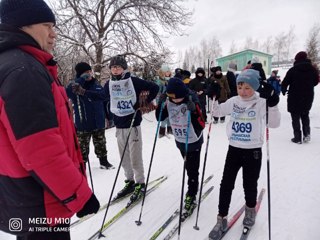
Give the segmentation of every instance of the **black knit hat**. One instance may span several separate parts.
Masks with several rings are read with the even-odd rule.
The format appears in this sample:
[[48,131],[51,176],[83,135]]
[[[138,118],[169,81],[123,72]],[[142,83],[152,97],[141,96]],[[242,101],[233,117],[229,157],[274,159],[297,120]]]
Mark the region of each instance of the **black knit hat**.
[[128,65],[127,67],[127,63],[124,57],[120,55],[119,55],[112,57],[110,61],[109,68],[111,69],[112,66],[121,66],[124,70],[127,69]]
[[188,94],[188,90],[187,88],[180,78],[173,77],[175,78],[171,78],[168,82],[167,89],[166,89],[168,97],[175,98],[183,98]]
[[35,24],[49,22],[56,24],[55,16],[52,11],[46,3],[42,0],[1,0],[0,5],[0,13],[1,23],[12,25],[17,27],[21,27],[30,25]]
[[85,62],[81,62],[79,63],[75,66],[76,74],[77,79],[79,77],[85,72],[89,70],[92,70],[91,66],[87,63]]

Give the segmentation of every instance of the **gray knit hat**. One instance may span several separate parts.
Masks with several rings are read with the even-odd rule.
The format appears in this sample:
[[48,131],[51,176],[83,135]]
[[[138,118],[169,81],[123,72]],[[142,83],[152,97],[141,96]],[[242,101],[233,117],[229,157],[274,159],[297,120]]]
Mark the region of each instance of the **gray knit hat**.
[[250,85],[255,91],[259,88],[260,84],[260,78],[259,71],[258,71],[251,69],[247,69],[240,73],[236,80],[237,84],[240,83],[246,83]]

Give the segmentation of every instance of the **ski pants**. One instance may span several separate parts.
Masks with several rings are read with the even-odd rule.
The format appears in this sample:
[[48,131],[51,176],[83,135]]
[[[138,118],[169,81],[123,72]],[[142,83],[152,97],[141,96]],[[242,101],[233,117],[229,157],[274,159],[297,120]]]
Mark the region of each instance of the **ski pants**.
[[294,133],[294,136],[301,139],[301,129],[300,120],[301,118],[302,128],[302,132],[304,137],[310,135],[310,125],[309,112],[307,111],[308,112],[299,113],[295,112],[291,112],[292,124],[293,129]]
[[247,149],[243,149],[234,147],[229,145],[229,147],[226,159],[222,180],[220,185],[219,206],[219,215],[223,217],[228,215],[229,207],[231,200],[232,193],[234,186],[237,174],[242,166],[243,184],[246,205],[250,208],[256,207],[257,191],[257,185],[260,173],[261,165],[262,153],[261,148]]
[[99,159],[104,157],[107,156],[106,141],[105,134],[105,130],[103,129],[96,129],[98,130],[88,131],[77,131],[77,135],[81,150],[82,155],[84,162],[87,162],[89,157],[89,149],[91,137],[93,141],[94,149],[96,155]]
[[[188,189],[187,194],[190,196],[196,196],[196,195],[198,191],[199,179],[198,181],[199,175],[200,158],[201,148],[191,152],[188,152],[186,159],[186,164],[185,169],[188,176]],[[186,152],[180,151],[182,156],[184,157]]]
[[120,157],[124,154],[122,163],[122,167],[124,170],[125,176],[127,180],[133,180],[137,183],[145,183],[144,170],[142,155],[142,143],[141,126],[136,126],[131,129],[131,132],[129,137],[127,146],[125,147],[126,142],[129,134],[130,128],[116,128],[116,135]]

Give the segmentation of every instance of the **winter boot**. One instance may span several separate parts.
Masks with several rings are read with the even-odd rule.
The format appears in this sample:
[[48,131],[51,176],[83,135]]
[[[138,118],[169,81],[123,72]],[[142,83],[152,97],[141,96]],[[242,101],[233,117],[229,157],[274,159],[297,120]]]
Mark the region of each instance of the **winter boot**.
[[311,138],[311,136],[309,135],[303,137],[303,142],[306,143],[310,142]]
[[110,169],[114,168],[113,165],[108,162],[107,157],[108,156],[105,156],[99,159],[100,163],[100,168],[103,169]]
[[293,138],[290,140],[294,143],[301,144],[302,142],[301,135],[301,131],[294,131],[294,138]]
[[223,234],[227,229],[228,224],[227,219],[227,217],[222,217],[218,215],[217,218],[217,222],[216,224],[209,234],[209,239],[212,240],[217,240],[221,239],[221,238]]
[[248,227],[252,227],[255,223],[256,213],[255,206],[254,208],[250,208],[246,206],[245,207],[245,215],[243,221],[243,225]]
[[164,136],[165,136],[165,134],[166,128],[164,127],[160,127],[159,132],[159,138],[160,138]]
[[167,126],[167,134],[173,134],[171,126]]
[[133,193],[130,198],[130,202],[132,202],[136,201],[142,197],[145,193],[145,183],[136,183],[135,186]]
[[118,192],[116,198],[120,198],[125,196],[131,193],[135,190],[135,182],[132,180],[125,180],[125,185],[123,189],[122,190]]
[[186,195],[184,202],[186,204],[184,205],[185,213],[184,215],[187,215],[184,217],[190,216],[193,212],[196,207],[196,198],[195,196],[191,196],[187,194]]

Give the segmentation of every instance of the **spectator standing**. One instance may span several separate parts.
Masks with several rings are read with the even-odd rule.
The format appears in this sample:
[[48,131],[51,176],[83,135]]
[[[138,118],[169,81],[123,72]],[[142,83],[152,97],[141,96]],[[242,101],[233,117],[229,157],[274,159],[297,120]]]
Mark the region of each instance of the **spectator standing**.
[[[309,142],[311,139],[309,112],[312,106],[313,101],[314,97],[314,88],[318,83],[318,74],[316,69],[312,65],[310,59],[307,58],[307,53],[303,51],[297,53],[295,57],[295,61],[293,67],[289,69],[285,77],[282,82],[281,89],[283,96],[288,92],[287,105],[287,109],[291,115],[294,138],[291,139],[292,142],[300,144],[304,141],[305,142]],[[302,124],[302,133],[301,131],[301,127],[300,120]],[[303,133],[303,139],[301,138]]]
[[207,84],[207,79],[205,75],[205,72],[203,68],[199,67],[196,71],[195,73],[196,77],[190,81],[189,85],[189,89],[195,92],[197,95],[200,103],[202,115],[205,122],[207,121],[206,108],[206,104]]
[[68,97],[72,100],[75,116],[75,124],[83,158],[83,159],[86,164],[89,160],[89,150],[91,138],[93,141],[94,149],[95,153],[99,160],[100,164],[100,168],[105,169],[113,168],[113,165],[109,163],[107,156],[106,140],[105,135],[105,108],[104,104],[106,97],[105,91],[98,81],[92,75],[92,68],[87,62],[80,62],[75,66],[76,74],[76,80],[68,85],[67,90]]

